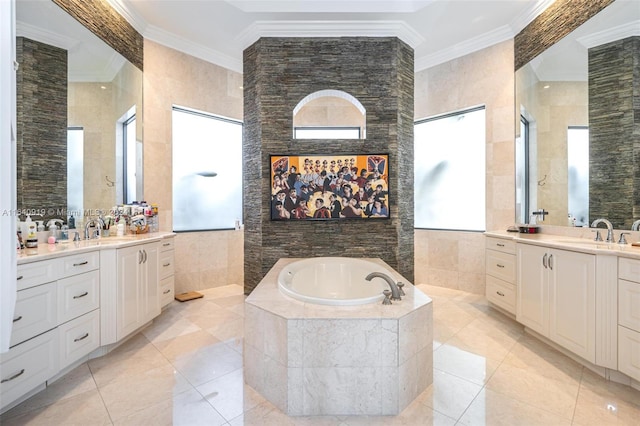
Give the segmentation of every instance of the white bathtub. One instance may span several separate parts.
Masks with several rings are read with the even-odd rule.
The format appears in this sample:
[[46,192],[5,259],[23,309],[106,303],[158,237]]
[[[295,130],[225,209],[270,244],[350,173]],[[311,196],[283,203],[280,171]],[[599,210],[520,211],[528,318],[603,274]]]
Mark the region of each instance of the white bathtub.
[[355,258],[333,257],[319,257],[295,261],[285,266],[278,276],[278,286],[281,292],[291,297],[304,302],[327,305],[357,305],[377,302],[383,299],[383,290],[389,288],[388,284],[381,278],[375,278],[369,282],[364,278],[372,272],[382,272],[393,278],[394,274],[383,266],[367,260]]

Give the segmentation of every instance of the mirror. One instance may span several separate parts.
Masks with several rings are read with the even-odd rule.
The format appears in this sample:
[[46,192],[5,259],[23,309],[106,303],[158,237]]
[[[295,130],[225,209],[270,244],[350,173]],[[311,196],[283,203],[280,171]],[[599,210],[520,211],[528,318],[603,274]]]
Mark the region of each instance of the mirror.
[[[16,32],[20,46],[24,46],[23,56],[27,49],[61,53],[61,60],[43,65],[37,62],[44,54],[23,57],[18,73],[18,128],[23,127],[27,133],[29,127],[55,125],[54,133],[62,133],[56,142],[37,138],[18,142],[18,208],[43,213],[47,217],[65,217],[72,212],[76,217],[94,213],[99,209],[108,209],[117,204],[142,199],[142,72],[52,1],[16,0]],[[38,97],[35,93],[50,75],[61,73],[65,62],[67,66],[66,88],[57,83],[56,91],[63,92],[56,100],[43,95],[39,102],[23,108],[21,104]],[[50,119],[49,115],[65,110],[61,121]],[[27,169],[37,163],[37,171]]]
[[346,92],[339,90],[327,89],[314,92],[303,98],[296,106],[293,111],[293,139],[366,139],[366,110],[357,98]]
[[[541,225],[584,226],[599,217],[609,218],[617,229],[629,229],[634,220],[640,219],[640,211],[632,209],[640,204],[640,188],[635,188],[635,195],[622,194],[623,189],[633,193],[633,165],[617,175],[608,171],[619,167],[621,145],[604,147],[602,143],[613,143],[610,132],[606,139],[593,121],[593,113],[598,101],[593,96],[603,88],[598,87],[598,63],[593,60],[594,51],[608,46],[612,42],[640,36],[640,9],[634,1],[617,0],[516,72],[516,118],[520,120],[516,125],[516,221],[530,224],[532,213],[540,208],[549,211]],[[614,98],[612,103],[610,94],[607,109],[615,112],[620,105],[630,103],[630,98]],[[607,156],[606,152],[612,153],[603,173],[598,162]],[[598,195],[599,188],[606,188],[606,198]],[[624,144],[627,139],[620,134],[616,143]],[[593,58],[589,63],[589,49]],[[612,74],[608,68],[605,74]]]

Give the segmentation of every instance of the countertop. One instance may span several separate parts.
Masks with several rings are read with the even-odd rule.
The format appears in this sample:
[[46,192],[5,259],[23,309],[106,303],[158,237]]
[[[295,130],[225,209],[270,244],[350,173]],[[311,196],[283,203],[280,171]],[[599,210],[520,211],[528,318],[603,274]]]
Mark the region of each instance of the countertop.
[[107,237],[96,239],[74,242],[70,240],[66,242],[58,242],[55,244],[39,243],[37,248],[29,249],[25,248],[18,253],[17,260],[18,265],[76,254],[92,251],[122,248],[138,244],[159,241],[166,238],[170,238],[176,235],[174,232],[157,232],[135,235],[128,235],[121,237]]
[[[592,239],[574,237],[570,236],[541,233],[533,234],[527,234],[514,232],[498,231],[486,231],[485,236],[512,240],[515,242],[536,245],[599,255],[610,255],[636,259],[640,259],[640,247],[632,246],[631,243],[625,244],[597,242]],[[599,228],[602,234],[606,236],[606,229]],[[635,241],[635,239],[627,238],[628,241]],[[616,235],[616,241],[619,235],[619,231]]]

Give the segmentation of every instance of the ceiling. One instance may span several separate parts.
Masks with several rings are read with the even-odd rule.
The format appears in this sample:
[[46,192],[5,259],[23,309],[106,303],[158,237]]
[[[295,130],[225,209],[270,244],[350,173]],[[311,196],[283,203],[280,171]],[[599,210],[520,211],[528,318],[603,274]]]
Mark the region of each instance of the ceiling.
[[242,51],[262,36],[292,37],[301,36],[397,36],[415,49],[416,70],[420,70],[512,38],[554,0],[145,0],[108,0],[144,37],[200,58],[242,73]]
[[[235,71],[242,72],[242,51],[261,37],[397,36],[415,49],[415,70],[419,71],[512,38],[555,0],[106,0],[146,38],[161,44]],[[70,81],[110,81],[125,60],[100,40],[85,29],[50,0],[16,0],[17,34],[69,50]],[[541,80],[586,80],[586,49],[606,41],[608,37],[618,36],[621,31],[628,35],[640,35],[640,0],[618,0],[589,21],[591,29],[587,30],[585,24],[554,46],[555,53],[538,57],[532,64]]]

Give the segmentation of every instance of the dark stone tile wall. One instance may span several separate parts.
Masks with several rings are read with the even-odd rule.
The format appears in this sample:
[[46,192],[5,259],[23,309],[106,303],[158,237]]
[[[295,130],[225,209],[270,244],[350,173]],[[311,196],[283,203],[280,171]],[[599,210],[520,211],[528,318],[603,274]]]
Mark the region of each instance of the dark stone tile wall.
[[[413,178],[414,61],[412,49],[397,38],[344,37],[340,38],[262,38],[244,51],[244,140],[243,144],[244,170],[244,220],[245,228],[244,259],[245,293],[250,293],[277,260],[283,257],[301,258],[323,256],[372,257],[382,259],[412,282],[414,277]],[[389,153],[390,220],[278,222],[270,220],[270,191],[269,154],[358,154]],[[292,141],[292,117],[294,106],[307,95],[322,89],[342,90],[356,97],[366,109],[367,140],[333,141]]]
[[17,208],[21,210],[26,209],[46,209],[45,216],[55,216],[56,211],[66,209],[67,185],[67,51],[18,36],[16,43],[16,55],[19,66],[16,77],[17,93]]
[[107,1],[101,0],[51,0],[104,41],[128,60],[141,70],[143,70],[143,47],[144,41],[143,36],[134,29],[116,10],[111,7]]
[[615,0],[557,0],[515,36],[514,42],[515,60],[515,70],[517,70],[585,22],[614,1]]
[[590,160],[589,215],[592,220],[601,217],[608,218],[617,229],[630,229],[634,219],[640,217],[640,37],[630,37],[590,49],[589,50],[589,87]]

